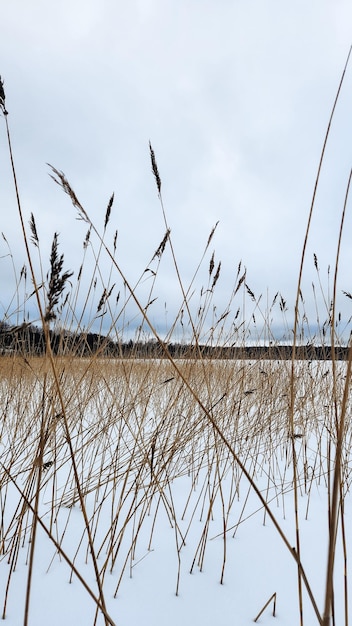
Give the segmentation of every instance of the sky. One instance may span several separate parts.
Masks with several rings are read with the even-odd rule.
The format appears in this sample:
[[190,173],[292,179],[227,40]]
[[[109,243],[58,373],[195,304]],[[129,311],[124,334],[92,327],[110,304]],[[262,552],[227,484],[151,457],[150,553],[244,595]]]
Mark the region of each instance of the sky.
[[[286,300],[286,322],[279,313],[273,313],[273,325],[281,335],[286,324],[291,327],[304,236],[320,157],[331,111],[351,43],[352,6],[348,0],[297,2],[217,0],[129,0],[74,0],[57,2],[13,0],[2,8],[2,32],[0,40],[0,73],[4,82],[8,119],[25,223],[35,214],[43,266],[46,273],[53,234],[59,232],[60,251],[65,255],[65,268],[77,273],[83,258],[82,246],[88,226],[76,220],[77,214],[70,201],[50,178],[48,162],[64,172],[93,223],[102,233],[106,207],[112,192],[116,193],[107,238],[110,246],[117,229],[117,259],[127,281],[134,285],[147,268],[166,231],[150,161],[149,140],[154,148],[161,180],[163,202],[182,281],[187,291],[213,226],[219,222],[194,286],[194,310],[201,303],[200,289],[207,286],[209,261],[214,250],[216,267],[221,260],[221,272],[213,297],[218,317],[225,311],[234,287],[238,265],[247,270],[246,282],[261,306],[254,311],[264,316],[277,292]],[[326,304],[331,294],[340,221],[351,164],[351,129],[352,68],[349,64],[331,127],[309,236],[302,285],[307,316],[313,328],[317,317],[313,283],[321,322],[326,317]],[[0,182],[1,230],[7,239],[0,238],[1,316],[16,318],[16,286],[25,258],[8,152],[5,119],[0,118]],[[162,261],[155,291],[158,300],[149,308],[151,319],[161,333],[169,327],[183,301],[168,249]],[[344,325],[352,313],[352,301],[341,292],[352,292],[350,269],[352,258],[350,205],[348,201],[339,268],[337,305]],[[104,277],[109,275],[112,263],[102,255],[100,265]],[[151,283],[145,280],[138,293],[145,303]],[[37,315],[29,302],[27,310],[33,319]],[[317,256],[320,275],[315,270],[313,254]],[[118,291],[120,278],[110,278]],[[231,303],[231,317],[238,304]],[[319,278],[324,296],[320,295]]]

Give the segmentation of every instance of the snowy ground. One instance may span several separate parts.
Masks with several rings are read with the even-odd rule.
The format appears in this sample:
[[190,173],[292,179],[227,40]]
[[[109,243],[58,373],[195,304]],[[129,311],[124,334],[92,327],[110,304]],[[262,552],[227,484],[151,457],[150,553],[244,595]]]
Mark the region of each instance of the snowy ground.
[[[142,475],[140,462],[128,470],[129,487],[124,486],[123,477],[131,456],[122,451],[112,475],[107,469],[113,466],[111,448],[104,459],[94,439],[89,450],[96,453],[95,465],[84,467],[84,454],[77,456],[85,483],[96,487],[85,491],[85,499],[99,570],[104,570],[104,561],[109,560],[102,581],[107,611],[113,623],[123,626],[200,625],[209,626],[250,625],[272,595],[276,593],[276,617],[272,616],[273,602],[269,604],[257,623],[290,626],[299,623],[296,564],[254,491],[227,453],[215,462],[212,444],[204,457],[185,471],[174,457],[171,465],[154,473],[159,478],[151,483],[148,462]],[[320,611],[323,607],[327,556],[328,522],[327,439],[322,428],[318,434],[313,426],[312,431],[296,441],[300,487],[298,496],[302,563]],[[35,626],[87,625],[94,624],[96,605],[85,588],[39,524],[35,544],[28,624]],[[66,452],[63,446],[56,457],[63,462],[42,471],[39,516],[94,594],[99,596],[80,505],[76,498]],[[6,610],[6,623],[10,626],[24,624],[26,590],[29,573],[30,533],[33,517],[29,509],[21,513],[22,502],[14,483],[7,481],[1,492],[3,553],[0,563],[0,599],[3,606],[11,566],[8,559],[16,558],[16,567],[10,578]],[[240,448],[240,457],[267,501],[273,514],[292,546],[296,543],[292,481],[291,444],[278,434],[266,449],[261,440]],[[339,532],[336,551],[335,599],[336,624],[344,624],[343,554]],[[349,548],[352,540],[352,518],[351,497],[349,492],[345,499],[346,542]],[[311,625],[319,623],[304,589],[304,621]],[[28,470],[21,475],[19,463],[12,465],[17,487],[28,488]],[[99,468],[110,478],[97,486],[96,481]],[[349,458],[345,465],[346,489],[349,481]],[[96,625],[104,624],[104,618],[99,610]],[[2,459],[9,457],[4,442]],[[21,533],[17,522],[22,514]],[[16,536],[21,538],[16,548],[14,542]],[[120,467],[121,473],[117,480],[116,473]]]

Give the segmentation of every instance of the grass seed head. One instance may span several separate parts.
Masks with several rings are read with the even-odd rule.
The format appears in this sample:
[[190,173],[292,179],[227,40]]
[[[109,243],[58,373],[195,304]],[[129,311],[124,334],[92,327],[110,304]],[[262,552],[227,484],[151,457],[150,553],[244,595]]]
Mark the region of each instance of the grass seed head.
[[212,229],[208,238],[207,245],[206,247],[208,247],[212,239],[216,229],[219,223],[219,221],[217,221],[215,225]]
[[209,267],[209,277],[211,276],[214,269],[214,258],[215,252],[213,252],[213,253],[210,260]]
[[150,142],[149,143],[150,153],[152,166],[152,170],[154,175],[157,186],[157,188],[160,195],[161,192],[161,181],[157,165],[154,151]]
[[73,205],[78,211],[79,215],[79,219],[89,223],[89,219],[87,214],[85,210],[79,201],[74,191],[65,176],[63,172],[48,164],[52,171],[54,173],[49,175],[57,185],[58,184],[63,190],[71,199]]
[[54,232],[50,258],[50,271],[48,275],[48,282],[47,297],[48,299],[45,316],[45,321],[49,322],[56,319],[56,313],[54,309],[58,304],[65,287],[68,280],[73,274],[73,272],[63,272],[64,255],[62,253],[59,257],[58,250],[58,234]]
[[170,229],[168,229],[165,234],[164,237],[159,246],[154,254],[153,259],[152,259],[153,261],[156,257],[160,259],[165,249],[170,233]]
[[104,229],[105,230],[109,221],[112,207],[114,199],[114,192],[111,196],[107,207],[105,216]]
[[220,261],[217,268],[216,272],[214,276],[211,289],[213,289],[215,286],[219,278],[220,274],[221,265],[221,261]]
[[39,245],[39,239],[38,235],[35,221],[33,213],[31,213],[30,221],[29,222],[31,233],[31,240],[35,247],[38,247]]
[[0,75],[0,106],[4,115],[6,116],[8,113],[5,107],[5,94],[3,84],[3,82]]

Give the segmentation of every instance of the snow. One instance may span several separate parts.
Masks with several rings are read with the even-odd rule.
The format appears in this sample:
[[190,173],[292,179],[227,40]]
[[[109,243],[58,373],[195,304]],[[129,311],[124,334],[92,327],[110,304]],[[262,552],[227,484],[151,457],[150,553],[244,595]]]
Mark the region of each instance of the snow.
[[[77,425],[76,440],[77,464],[85,490],[84,499],[99,569],[108,561],[102,581],[107,611],[113,623],[124,626],[196,625],[209,626],[250,625],[269,599],[276,593],[276,616],[271,601],[258,620],[259,624],[299,625],[297,565],[247,479],[242,475],[231,456],[222,449],[217,463],[216,449],[219,443],[206,424],[195,442],[193,465],[185,466],[192,448],[183,431],[179,431],[180,448],[162,468],[171,439],[166,437],[163,455],[156,450],[154,471],[159,481],[152,481],[148,456],[143,472],[140,460],[148,447],[135,449],[122,426],[118,448],[113,419],[97,441],[92,406],[84,427]],[[298,498],[302,563],[320,611],[323,611],[328,542],[328,471],[327,445],[329,438],[322,418],[326,394],[314,399],[317,404],[310,428],[295,443],[298,460],[299,487]],[[43,626],[104,624],[104,617],[83,585],[42,527],[37,525],[28,625]],[[76,496],[67,448],[56,437],[57,455],[55,463],[41,474],[40,518],[95,595],[98,591],[80,503]],[[251,475],[292,547],[296,545],[292,477],[291,442],[283,437],[281,424],[273,437],[237,441],[239,456]],[[30,470],[27,450],[24,460],[16,451],[16,463],[8,467],[14,481],[2,478],[1,499],[3,552],[0,563],[0,598],[2,611],[10,570],[8,555],[15,555],[13,540],[18,536],[19,503],[21,499],[17,487],[26,490]],[[33,517],[28,507],[24,514],[15,570],[11,576],[6,611],[6,624],[16,626],[23,623],[31,544],[30,535]],[[336,625],[344,623],[343,556],[340,528],[336,545],[335,598]],[[349,491],[344,499],[347,549],[352,541],[351,497]],[[318,622],[307,593],[303,587],[304,622],[310,625]],[[10,436],[2,437],[2,468],[10,456]],[[154,431],[149,422],[157,418],[145,413],[144,442]],[[249,395],[251,421],[255,424],[257,405]],[[350,467],[349,449],[346,444],[345,473],[347,487]],[[104,392],[100,392],[100,416],[106,408]],[[33,442],[28,432],[28,449],[35,444],[37,434],[34,428]],[[35,488],[29,500],[34,505]]]

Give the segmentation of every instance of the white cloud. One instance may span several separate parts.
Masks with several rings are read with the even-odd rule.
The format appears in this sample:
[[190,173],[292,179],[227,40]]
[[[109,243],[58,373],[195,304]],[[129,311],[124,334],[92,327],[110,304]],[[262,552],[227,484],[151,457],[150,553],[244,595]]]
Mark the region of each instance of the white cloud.
[[[75,259],[75,246],[86,234],[75,220],[69,202],[48,179],[46,161],[64,170],[93,219],[101,225],[109,193],[116,191],[113,227],[119,229],[123,263],[133,278],[137,276],[165,231],[149,163],[148,140],[154,145],[163,185],[163,194],[180,263],[186,282],[193,270],[212,225],[220,220],[214,244],[228,276],[241,258],[248,267],[257,291],[285,288],[293,297],[306,222],[320,153],[332,105],[350,43],[348,27],[352,13],[348,2],[279,3],[275,0],[246,2],[149,1],[113,2],[63,2],[53,5],[37,0],[29,5],[13,0],[4,16],[0,49],[16,162],[25,213],[34,212],[48,248],[54,230],[59,230],[71,264]],[[339,214],[351,161],[349,120],[351,72],[349,68],[334,122],[323,173],[311,245],[325,267],[334,261],[335,238],[329,236],[339,225],[330,216]],[[3,125],[0,158],[3,164],[0,201],[2,206],[15,205],[7,163],[5,134]],[[15,208],[11,218],[7,212],[1,228],[17,246],[18,221]]]

